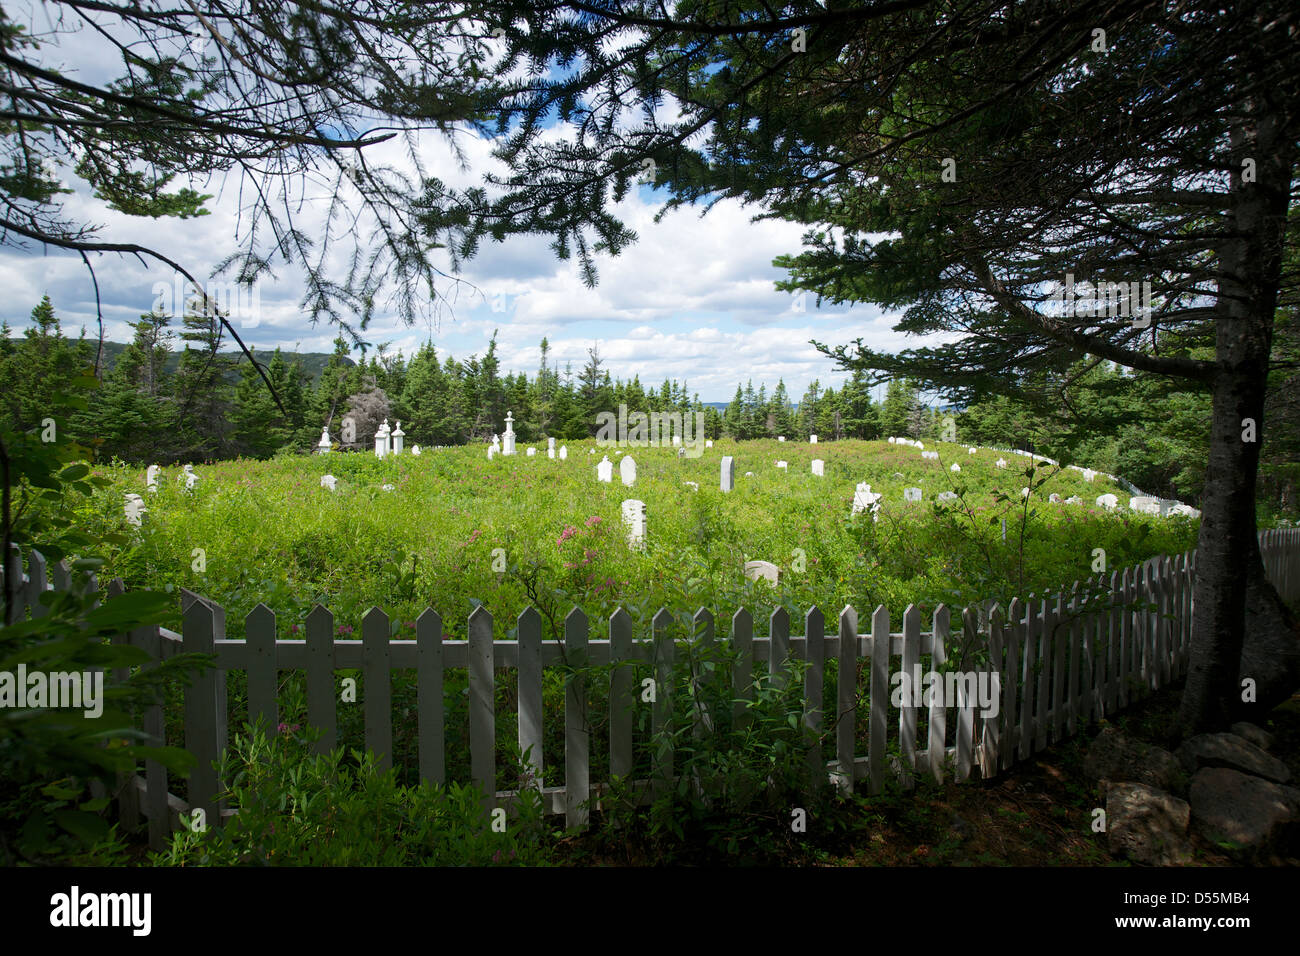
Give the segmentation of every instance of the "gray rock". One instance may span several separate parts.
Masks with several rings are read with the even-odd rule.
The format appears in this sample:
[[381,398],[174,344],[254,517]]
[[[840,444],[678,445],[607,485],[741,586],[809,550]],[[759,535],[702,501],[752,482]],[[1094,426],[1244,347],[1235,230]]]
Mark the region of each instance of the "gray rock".
[[1274,739],[1271,734],[1254,724],[1242,721],[1233,724],[1230,729],[1232,733],[1245,739],[1252,744],[1263,750],[1270,750]]
[[1190,792],[1193,829],[1216,845],[1227,841],[1235,846],[1229,851],[1241,861],[1260,861],[1271,852],[1293,852],[1300,832],[1300,789],[1285,786],[1228,768],[1207,767],[1198,771],[1192,778]]
[[1140,863],[1163,866],[1185,864],[1192,859],[1192,847],[1187,835],[1191,809],[1188,803],[1168,793],[1139,783],[1121,782],[1111,784],[1107,794],[1106,817],[1108,848],[1112,855],[1122,855]]
[[1156,789],[1181,793],[1185,791],[1186,777],[1182,766],[1174,755],[1165,750],[1136,740],[1113,727],[1107,727],[1091,742],[1082,767],[1086,776],[1105,790],[1107,783],[1130,782],[1140,783]]
[[1244,738],[1231,733],[1197,735],[1184,742],[1177,752],[1178,757],[1189,774],[1195,774],[1200,768],[1230,768],[1280,783],[1287,783],[1291,775],[1287,766]]

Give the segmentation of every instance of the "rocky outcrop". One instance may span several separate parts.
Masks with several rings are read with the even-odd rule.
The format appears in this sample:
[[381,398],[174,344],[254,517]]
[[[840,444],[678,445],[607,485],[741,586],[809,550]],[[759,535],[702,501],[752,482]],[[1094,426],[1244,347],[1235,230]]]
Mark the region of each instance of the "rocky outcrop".
[[1288,783],[1291,775],[1286,765],[1243,737],[1234,733],[1200,734],[1189,739],[1181,745],[1176,755],[1190,776],[1203,768],[1228,768],[1279,783]]
[[1300,790],[1226,767],[1205,767],[1193,776],[1190,789],[1190,802],[1195,831],[1226,850],[1241,862],[1261,862],[1274,853],[1287,854],[1293,851],[1300,833]]
[[1181,792],[1185,789],[1186,777],[1184,769],[1173,755],[1163,749],[1141,742],[1112,727],[1106,727],[1092,742],[1085,757],[1083,767],[1085,775],[1105,792],[1109,783],[1122,782],[1141,783],[1158,790]]
[[1192,847],[1187,835],[1191,809],[1188,803],[1168,793],[1140,783],[1120,782],[1110,784],[1106,799],[1106,821],[1109,852],[1149,865],[1178,865],[1190,862],[1192,858]]
[[1092,743],[1084,760],[1084,771],[1105,793],[1108,848],[1112,854],[1150,865],[1178,865],[1192,862],[1194,848],[1189,836],[1193,832],[1244,863],[1256,863],[1300,852],[1300,788],[1288,785],[1292,777],[1286,765],[1265,751],[1272,743],[1272,736],[1254,724],[1234,723],[1231,733],[1205,734],[1186,740],[1175,755],[1107,726]]

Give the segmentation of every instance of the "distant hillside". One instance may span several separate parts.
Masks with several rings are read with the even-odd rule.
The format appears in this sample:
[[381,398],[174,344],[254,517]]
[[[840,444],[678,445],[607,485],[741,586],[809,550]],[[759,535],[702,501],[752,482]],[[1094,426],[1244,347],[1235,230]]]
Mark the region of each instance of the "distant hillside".
[[[332,353],[314,353],[281,352],[288,363],[296,362],[302,366],[310,376],[313,385],[318,381]],[[110,370],[127,345],[123,343],[104,341],[104,370]],[[165,367],[169,373],[174,372],[178,366],[182,349],[171,352]],[[237,364],[241,365],[247,361],[242,352],[223,350],[223,353],[237,360]],[[254,351],[259,360],[269,360],[274,351]],[[95,347],[92,342],[92,354]]]

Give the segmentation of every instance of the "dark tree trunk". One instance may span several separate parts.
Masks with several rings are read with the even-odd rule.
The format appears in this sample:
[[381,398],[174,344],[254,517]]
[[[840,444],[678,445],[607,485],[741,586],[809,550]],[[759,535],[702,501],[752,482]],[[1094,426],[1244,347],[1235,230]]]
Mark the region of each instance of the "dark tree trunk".
[[[1289,130],[1280,129],[1265,105],[1251,104],[1258,119],[1239,128],[1230,146],[1234,162],[1228,235],[1220,249],[1220,274],[1216,324],[1216,372],[1213,387],[1211,439],[1196,563],[1192,644],[1186,686],[1179,713],[1178,731],[1182,736],[1223,729],[1244,712],[1265,713],[1295,690],[1285,647],[1295,645],[1294,629],[1287,626],[1277,593],[1265,579],[1258,548],[1255,509],[1256,479],[1264,426],[1263,413],[1289,195],[1293,151]],[[1251,635],[1251,651],[1243,665],[1248,601],[1254,602],[1254,621],[1281,625],[1282,633]],[[1257,695],[1267,687],[1269,695],[1248,706],[1242,702],[1244,677],[1255,681]],[[1255,162],[1254,182],[1244,180],[1244,159]],[[1264,649],[1271,645],[1284,652],[1280,658]]]

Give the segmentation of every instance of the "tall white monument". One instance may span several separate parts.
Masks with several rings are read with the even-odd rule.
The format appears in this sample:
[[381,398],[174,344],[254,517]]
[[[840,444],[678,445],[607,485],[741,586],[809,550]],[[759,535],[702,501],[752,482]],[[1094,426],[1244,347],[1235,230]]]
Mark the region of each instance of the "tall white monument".
[[516,454],[515,445],[515,434],[513,428],[513,419],[512,412],[508,412],[506,419],[506,429],[503,435],[503,446],[501,452],[503,455],[510,456]]

